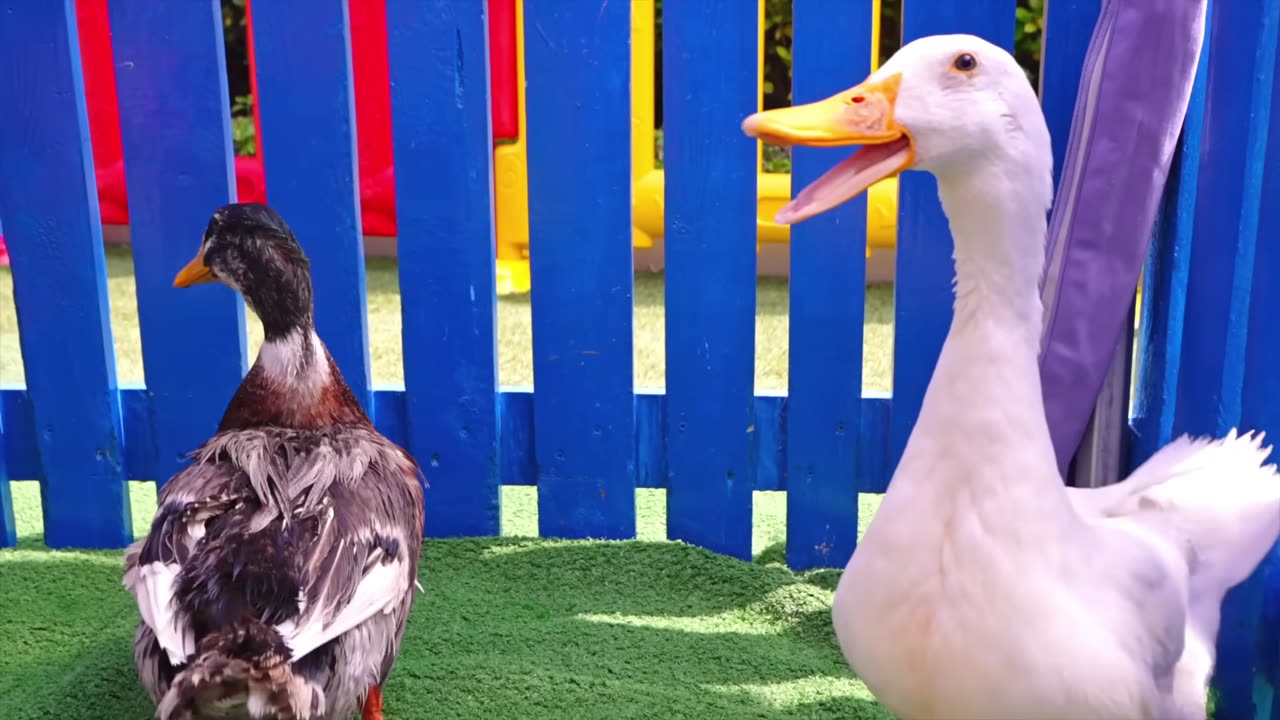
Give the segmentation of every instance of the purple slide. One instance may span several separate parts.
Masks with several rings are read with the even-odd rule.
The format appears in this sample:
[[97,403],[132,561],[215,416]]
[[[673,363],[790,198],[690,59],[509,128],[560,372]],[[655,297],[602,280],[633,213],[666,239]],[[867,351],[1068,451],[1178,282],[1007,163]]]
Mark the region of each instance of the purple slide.
[[[1127,385],[1112,390],[1108,375],[1132,317],[1131,302],[1146,257],[1156,215],[1188,103],[1203,42],[1207,0],[1104,0],[1082,71],[1067,151],[1048,230],[1046,270],[1042,293],[1045,309],[1041,367],[1046,413],[1060,468],[1064,475],[1089,426],[1096,402],[1100,408],[1108,399],[1127,398]],[[1110,427],[1096,437],[1114,443],[1120,428]]]

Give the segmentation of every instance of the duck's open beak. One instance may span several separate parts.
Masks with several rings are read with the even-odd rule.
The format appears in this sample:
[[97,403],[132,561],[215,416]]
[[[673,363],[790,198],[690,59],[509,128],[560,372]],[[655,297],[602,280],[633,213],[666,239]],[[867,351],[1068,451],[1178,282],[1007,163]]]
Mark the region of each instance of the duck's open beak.
[[175,288],[185,288],[195,284],[211,282],[215,279],[211,268],[204,263],[203,248],[177,275],[172,283]]
[[876,182],[906,170],[914,164],[914,150],[910,133],[893,119],[901,75],[896,73],[877,80],[869,80],[851,89],[814,103],[760,112],[750,116],[741,124],[745,133],[769,143],[784,146],[797,145],[815,147],[862,145],[853,155],[833,168],[797,194],[794,200],[779,211],[775,219],[779,224],[793,224],[822,213],[859,195]]

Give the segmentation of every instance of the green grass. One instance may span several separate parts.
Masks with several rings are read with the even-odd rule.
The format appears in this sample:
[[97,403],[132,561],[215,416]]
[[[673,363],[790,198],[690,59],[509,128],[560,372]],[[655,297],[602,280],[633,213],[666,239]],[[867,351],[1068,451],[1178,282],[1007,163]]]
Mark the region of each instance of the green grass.
[[[665,539],[665,491],[637,491],[638,539],[625,542],[568,542],[537,539],[536,490],[528,487],[503,488],[502,538],[425,542],[422,595],[411,619],[405,646],[387,691],[387,714],[393,720],[467,718],[494,720],[669,718],[722,719],[889,718],[845,666],[831,632],[829,607],[838,571],[792,572],[783,565],[785,494],[756,492],[752,563],[745,563]],[[120,583],[121,552],[52,551],[43,546],[38,484],[12,482],[21,546],[0,552],[0,719],[146,719],[152,710],[137,683],[130,653],[137,612]],[[394,261],[370,260],[368,268],[370,326],[374,379],[386,383],[402,382],[399,303]],[[758,290],[756,385],[759,390],[786,388],[787,307],[786,281],[761,280]],[[108,249],[109,290],[119,376],[129,382],[143,379],[132,265],[127,250]],[[639,274],[636,284],[636,385],[663,386],[663,278]],[[532,383],[528,298],[503,298],[499,307],[500,379],[505,384]],[[888,389],[892,335],[890,288],[878,287],[868,292],[864,388]],[[0,383],[23,381],[10,273],[0,269]],[[135,535],[145,532],[156,502],[152,483],[131,482]],[[862,530],[878,504],[877,496],[861,498]],[[250,347],[256,351],[261,330],[250,320]]]

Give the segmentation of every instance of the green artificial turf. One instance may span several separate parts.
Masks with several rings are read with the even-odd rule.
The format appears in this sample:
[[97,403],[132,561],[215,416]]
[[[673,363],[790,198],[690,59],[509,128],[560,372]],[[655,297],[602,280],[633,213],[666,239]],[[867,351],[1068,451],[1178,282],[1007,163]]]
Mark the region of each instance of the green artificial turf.
[[[755,492],[754,561],[749,564],[666,539],[664,490],[637,491],[637,540],[624,542],[570,542],[537,539],[536,488],[503,488],[502,538],[426,542],[422,578],[426,590],[412,616],[403,652],[386,693],[389,720],[428,719],[651,718],[676,719],[889,718],[844,665],[830,629],[830,603],[838,571],[792,572],[784,566],[785,493]],[[38,484],[28,481],[12,483],[21,546],[0,552],[0,719],[146,719],[152,712],[132,669],[131,642],[138,612],[120,584],[121,552],[50,551],[42,543]],[[370,345],[375,383],[402,383],[399,299],[394,261],[368,261]],[[127,248],[107,249],[108,287],[119,378],[143,381],[133,269]],[[785,280],[762,279],[758,286],[756,389],[785,390],[787,367],[787,288]],[[636,275],[635,344],[637,386],[664,386],[664,317],[662,276]],[[532,384],[529,298],[512,296],[499,302],[499,372],[503,385]],[[892,334],[891,287],[868,289],[863,388],[884,391],[889,385]],[[10,271],[0,268],[0,383],[23,382]],[[154,484],[131,482],[135,535],[144,534],[155,505]],[[878,504],[878,496],[862,496],[862,529]],[[256,352],[261,328],[249,317],[250,352]]]
[[[412,615],[402,654],[386,693],[389,720],[488,720],[676,718],[716,719],[889,718],[844,665],[831,631],[830,604],[837,571],[792,572],[781,565],[782,499],[780,493],[756,493],[756,562],[744,563],[687,545],[662,541],[663,491],[639,491],[640,539],[623,542],[569,542],[517,537],[537,529],[533,488],[504,489],[504,538],[425,542],[421,577],[426,591]],[[7,720],[144,720],[151,708],[137,681],[130,654],[137,613],[121,582],[121,552],[51,551],[41,546],[38,486],[32,482],[12,483],[21,540],[19,549],[0,551],[0,718]],[[155,504],[153,484],[131,483],[136,533],[144,532]]]

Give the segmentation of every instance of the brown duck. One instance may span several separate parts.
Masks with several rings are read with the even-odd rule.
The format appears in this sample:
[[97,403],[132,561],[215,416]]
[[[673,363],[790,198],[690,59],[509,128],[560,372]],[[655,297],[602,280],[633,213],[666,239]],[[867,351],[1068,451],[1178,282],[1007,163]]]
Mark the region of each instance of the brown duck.
[[261,321],[265,337],[257,359],[232,398],[216,433],[192,454],[193,462],[171,478],[160,493],[150,533],[126,552],[124,584],[136,598],[141,618],[133,650],[138,673],[162,720],[217,718],[345,720],[360,711],[364,720],[382,720],[382,687],[397,657],[413,600],[423,528],[423,476],[412,456],[376,431],[315,331],[309,262],[291,230],[274,210],[258,203],[228,204],[214,213],[195,258],[175,277],[176,288],[217,280],[240,292]]

